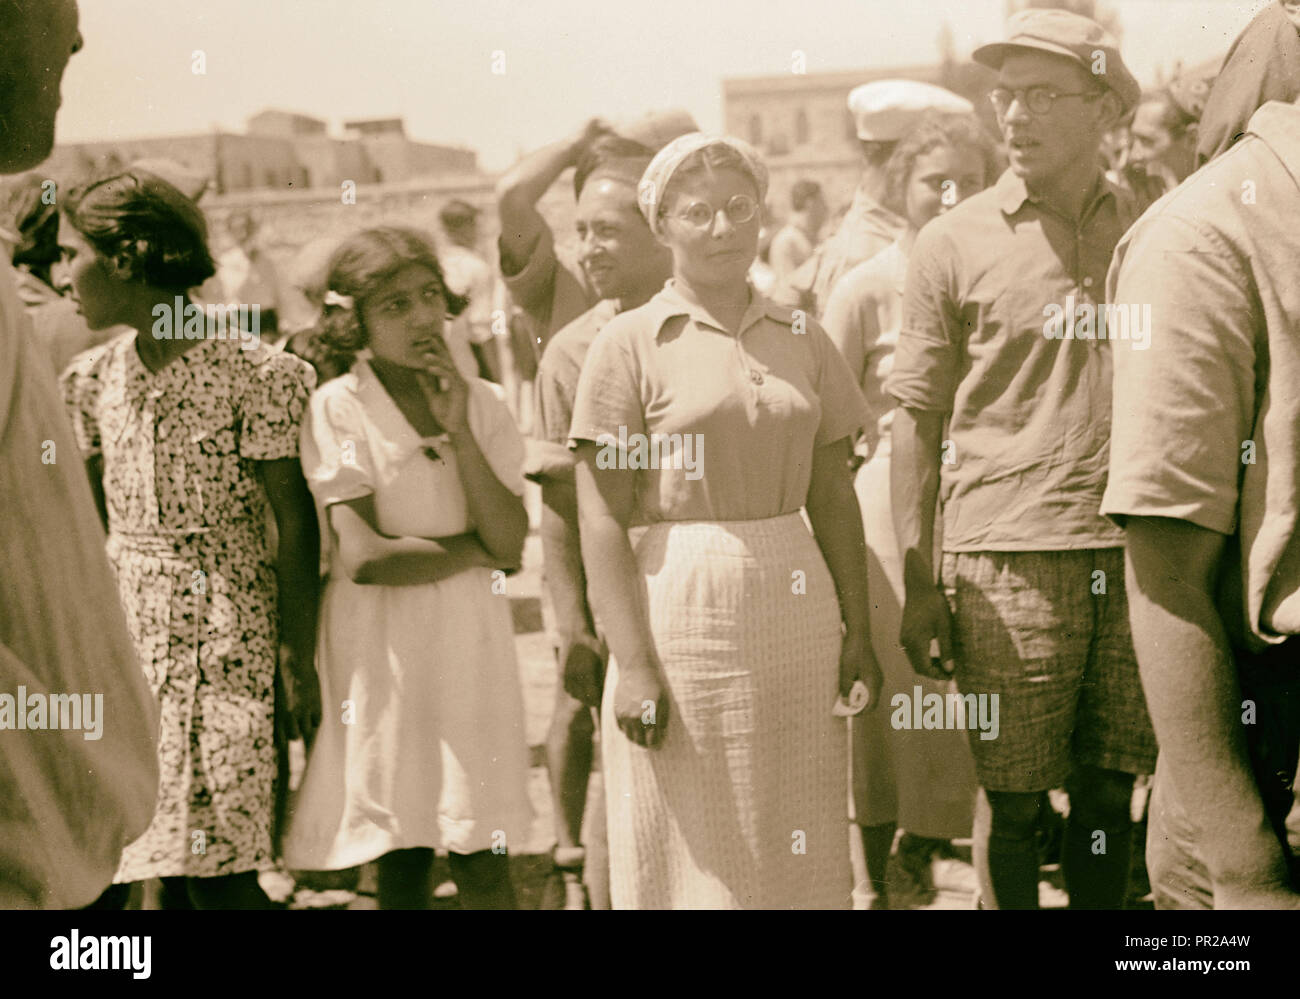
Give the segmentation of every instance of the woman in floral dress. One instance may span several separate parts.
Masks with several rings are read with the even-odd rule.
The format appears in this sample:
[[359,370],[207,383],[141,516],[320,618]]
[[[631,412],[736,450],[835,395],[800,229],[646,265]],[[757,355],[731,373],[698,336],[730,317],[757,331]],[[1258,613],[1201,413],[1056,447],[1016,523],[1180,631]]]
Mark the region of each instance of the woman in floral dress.
[[[273,724],[277,666],[294,723],[308,739],[319,719],[319,691],[313,664],[318,538],[312,502],[297,461],[299,425],[314,378],[309,366],[196,307],[185,294],[213,273],[202,214],[178,190],[150,175],[125,173],[73,192],[65,200],[60,240],[70,264],[74,291],[92,329],[123,322],[134,330],[76,358],[63,378],[65,396],[108,531],[108,550],[137,654],[160,705],[158,806],[148,831],[125,851],[115,883],[163,878],[165,907],[258,908],[270,905],[256,874],[272,865],[272,814],[277,771]],[[275,560],[268,542],[268,503],[279,541]]]

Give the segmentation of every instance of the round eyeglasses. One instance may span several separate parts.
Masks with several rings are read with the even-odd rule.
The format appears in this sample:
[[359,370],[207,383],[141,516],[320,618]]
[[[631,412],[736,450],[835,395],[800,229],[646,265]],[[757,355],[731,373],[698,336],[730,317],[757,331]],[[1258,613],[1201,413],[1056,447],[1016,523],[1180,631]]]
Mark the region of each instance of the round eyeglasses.
[[[723,209],[729,221],[734,225],[746,224],[755,217],[757,210],[757,200],[747,194],[737,194],[728,200]],[[710,227],[717,213],[713,206],[704,202],[693,202],[682,212],[678,213],[675,217],[696,229],[705,229]]]
[[1091,99],[1101,96],[1104,91],[1096,90],[1077,92],[1059,92],[1050,87],[1039,85],[1020,90],[1015,90],[999,87],[992,90],[989,94],[990,101],[995,111],[1000,117],[1005,116],[1013,100],[1019,100],[1033,115],[1045,115],[1049,113],[1057,99],[1067,97],[1079,97]]

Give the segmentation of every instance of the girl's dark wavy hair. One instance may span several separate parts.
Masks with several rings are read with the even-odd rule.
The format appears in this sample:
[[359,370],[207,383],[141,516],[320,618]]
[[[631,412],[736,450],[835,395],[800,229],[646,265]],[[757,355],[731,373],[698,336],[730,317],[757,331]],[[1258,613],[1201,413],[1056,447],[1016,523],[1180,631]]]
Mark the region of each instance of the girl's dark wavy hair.
[[981,160],[986,187],[994,182],[1002,169],[997,146],[974,115],[959,113],[929,112],[899,141],[885,166],[884,179],[884,205],[901,216],[906,216],[906,189],[917,159],[937,147],[944,146],[970,151]]
[[127,171],[76,187],[62,198],[62,213],[100,256],[116,259],[125,265],[133,280],[166,290],[181,291],[201,285],[217,271],[208,246],[208,232],[202,211],[173,185],[148,173]]
[[450,318],[458,315],[468,306],[468,299],[450,291],[431,239],[419,230],[400,226],[382,226],[365,230],[348,238],[333,252],[328,269],[327,290],[353,299],[353,308],[332,304],[325,305],[315,345],[330,364],[343,370],[350,368],[357,352],[367,346],[369,339],[362,317],[364,301],[401,270],[409,265],[421,265],[433,272],[441,289]]

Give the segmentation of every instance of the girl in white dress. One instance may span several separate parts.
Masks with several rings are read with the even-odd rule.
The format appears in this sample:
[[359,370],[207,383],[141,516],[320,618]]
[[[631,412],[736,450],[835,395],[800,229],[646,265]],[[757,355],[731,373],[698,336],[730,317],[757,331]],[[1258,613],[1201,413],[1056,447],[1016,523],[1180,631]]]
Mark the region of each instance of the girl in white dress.
[[429,904],[434,848],[448,849],[462,908],[514,907],[506,850],[526,836],[531,815],[526,793],[527,751],[510,607],[501,582],[519,564],[528,521],[521,499],[523,443],[505,406],[489,383],[460,376],[442,335],[445,319],[463,309],[465,301],[449,292],[429,241],[414,230],[390,227],[365,231],[345,241],[332,258],[323,333],[336,349],[364,350],[347,373],[325,384],[313,395],[302,447],[304,471],[329,528],[330,570],[322,608],[318,656],[324,718],[310,755],[285,847],[286,861],[294,868],[332,870],[378,860],[380,908],[424,908]]

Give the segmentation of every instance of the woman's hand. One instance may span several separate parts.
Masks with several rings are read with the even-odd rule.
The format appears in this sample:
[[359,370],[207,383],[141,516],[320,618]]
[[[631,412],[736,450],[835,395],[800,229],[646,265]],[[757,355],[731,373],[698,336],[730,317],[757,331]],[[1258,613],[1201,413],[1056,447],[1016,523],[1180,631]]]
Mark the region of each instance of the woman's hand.
[[842,644],[839,665],[839,692],[847,703],[852,688],[855,681],[861,680],[868,690],[868,710],[875,707],[881,696],[883,685],[883,673],[876,658],[869,638],[845,635]]
[[279,669],[285,695],[285,706],[288,716],[292,721],[292,730],[288,733],[290,738],[301,737],[309,748],[321,723],[322,711],[319,679],[311,657],[305,657],[284,642],[279,647]]
[[637,745],[652,748],[662,744],[668,719],[668,705],[667,690],[656,666],[644,666],[624,669],[620,663],[618,679],[614,694],[614,711],[617,723],[624,735]]
[[446,433],[453,435],[469,432],[468,413],[468,384],[457,368],[445,339],[440,336],[435,338],[433,350],[425,354],[426,368],[417,374],[417,381],[425,396],[432,414]]

